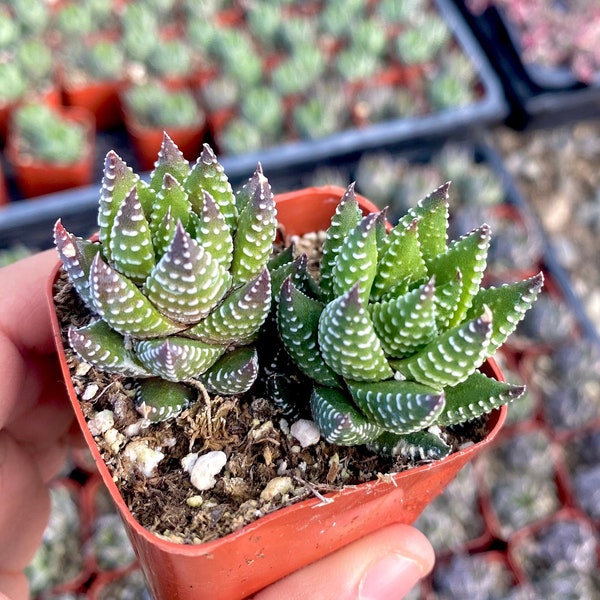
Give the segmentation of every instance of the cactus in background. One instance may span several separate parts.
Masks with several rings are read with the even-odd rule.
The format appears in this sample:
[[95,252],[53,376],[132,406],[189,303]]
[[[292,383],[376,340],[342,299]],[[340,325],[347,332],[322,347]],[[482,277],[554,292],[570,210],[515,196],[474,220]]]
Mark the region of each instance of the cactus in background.
[[192,92],[186,89],[176,90],[171,90],[158,81],[147,81],[149,82],[130,86],[125,92],[123,96],[125,107],[137,120],[142,126],[150,128],[177,128],[194,127],[203,123],[205,117]]
[[154,422],[173,417],[197,397],[200,385],[219,394],[235,394],[247,390],[256,378],[258,366],[253,340],[271,307],[271,279],[267,265],[276,232],[276,215],[272,192],[260,166],[236,197],[219,161],[207,144],[192,168],[166,133],[149,182],[145,183],[112,151],[107,154],[98,214],[99,242],[86,241],[67,232],[59,220],[55,227],[55,242],[66,273],[94,317],[85,327],[70,329],[68,335],[72,349],[85,361],[104,371],[135,378],[137,386],[136,405],[141,414]]
[[[424,459],[438,459],[450,453],[440,428],[472,420],[520,396],[525,388],[490,379],[477,368],[498,349],[536,299],[544,280],[541,273],[527,280],[496,288],[480,288],[490,241],[490,228],[485,224],[454,241],[447,243],[448,211],[448,183],[433,192],[401,218],[395,227],[387,232],[383,212],[361,216],[352,184],[338,205],[323,244],[319,281],[287,277],[280,289],[276,321],[284,347],[302,376],[312,381],[311,412],[327,442],[347,445],[368,444],[378,452],[415,456]],[[278,386],[280,404],[292,403],[299,393],[291,384]]]
[[42,102],[31,102],[18,107],[13,118],[13,125],[20,154],[34,156],[37,160],[59,165],[72,164],[80,160],[88,150],[88,132],[85,125],[63,116],[54,109]]

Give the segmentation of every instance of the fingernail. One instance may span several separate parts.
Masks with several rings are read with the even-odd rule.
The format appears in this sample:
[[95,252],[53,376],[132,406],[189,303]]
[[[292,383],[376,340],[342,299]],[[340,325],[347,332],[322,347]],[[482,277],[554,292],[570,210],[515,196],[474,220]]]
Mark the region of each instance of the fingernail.
[[361,579],[359,586],[359,600],[392,600],[402,598],[425,574],[422,565],[417,561],[402,555],[389,555],[371,565]]

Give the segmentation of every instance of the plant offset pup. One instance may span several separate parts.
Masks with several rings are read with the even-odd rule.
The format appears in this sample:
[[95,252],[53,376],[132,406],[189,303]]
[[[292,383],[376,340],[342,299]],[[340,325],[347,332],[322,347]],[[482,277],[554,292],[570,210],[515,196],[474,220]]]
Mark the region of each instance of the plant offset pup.
[[[448,209],[448,183],[425,198],[388,232],[383,213],[361,214],[351,185],[340,202],[325,237],[320,268],[320,281],[286,278],[281,288],[277,313],[278,329],[286,350],[301,372],[313,382],[310,402],[312,414],[327,442],[345,445],[368,444],[379,452],[435,459],[448,455],[451,449],[440,436],[440,428],[472,420],[520,396],[525,388],[493,380],[477,369],[499,348],[535,300],[543,284],[543,274],[513,284],[488,288],[481,287],[490,239],[490,226],[484,225],[454,241],[447,243]],[[298,393],[292,390],[290,402]]]
[[68,330],[72,349],[85,361],[104,371],[137,378],[137,409],[150,420],[157,421],[175,416],[197,397],[199,384],[219,394],[235,394],[247,391],[257,377],[258,364],[252,341],[268,314],[271,304],[271,285],[267,262],[271,254],[277,226],[273,195],[260,167],[236,197],[212,150],[207,145],[192,168],[166,133],[149,183],[144,182],[112,151],[107,154],[98,213],[99,242],[86,241],[67,232],[59,220],[55,227],[55,242],[68,277],[95,317],[89,325]]

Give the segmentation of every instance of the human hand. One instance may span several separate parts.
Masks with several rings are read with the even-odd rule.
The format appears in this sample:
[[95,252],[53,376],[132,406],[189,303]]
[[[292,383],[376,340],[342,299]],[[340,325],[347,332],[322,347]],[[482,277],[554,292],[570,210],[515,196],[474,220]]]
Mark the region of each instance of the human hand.
[[423,577],[432,569],[434,561],[433,548],[424,535],[412,526],[393,524],[367,536],[312,564],[280,580],[254,596],[253,600],[343,600],[399,600]]
[[54,348],[46,296],[46,287],[50,271],[58,260],[55,250],[49,250],[0,269],[0,599],[5,595],[12,600],[28,599],[28,583],[23,571],[32,558],[39,545],[49,516],[50,502],[48,483],[60,470],[65,460],[70,428],[73,421],[73,412],[69,405]]

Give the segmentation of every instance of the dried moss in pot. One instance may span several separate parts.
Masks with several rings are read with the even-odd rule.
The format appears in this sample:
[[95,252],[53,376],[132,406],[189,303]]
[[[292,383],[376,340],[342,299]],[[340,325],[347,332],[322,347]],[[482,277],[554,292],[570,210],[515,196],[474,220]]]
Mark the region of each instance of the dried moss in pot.
[[[276,230],[273,194],[260,168],[236,196],[208,146],[192,168],[166,135],[149,183],[142,182],[113,152],[108,154],[99,210],[99,242],[86,241],[69,234],[58,222],[55,233],[66,275],[58,280],[55,300],[63,329],[73,384],[103,457],[133,514],[148,529],[179,542],[196,543],[220,537],[286,504],[433,460],[477,439],[489,411],[521,394],[522,388],[489,379],[476,369],[504,340],[533,301],[541,285],[541,276],[506,287],[479,290],[490,233],[486,226],[446,246],[447,186],[441,187],[388,233],[383,213],[361,216],[352,185],[346,192],[325,238],[319,282],[306,272],[307,259],[288,250],[273,252]],[[399,351],[392,330],[408,315],[419,334]],[[192,473],[199,463],[208,469],[193,479],[205,481],[198,490],[192,483]],[[479,392],[479,405],[463,399],[470,387]],[[356,361],[346,349],[355,343],[364,360]],[[307,325],[311,347],[302,347]]]

